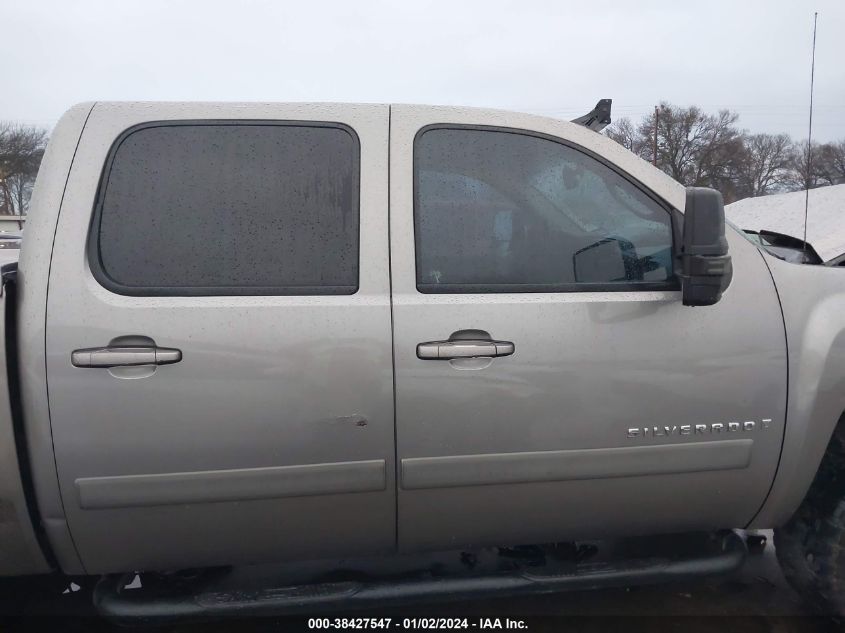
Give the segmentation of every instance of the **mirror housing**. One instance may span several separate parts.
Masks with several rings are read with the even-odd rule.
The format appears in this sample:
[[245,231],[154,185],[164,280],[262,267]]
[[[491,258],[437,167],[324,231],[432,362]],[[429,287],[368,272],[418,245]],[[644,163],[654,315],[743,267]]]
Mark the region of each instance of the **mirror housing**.
[[732,276],[732,266],[725,234],[725,215],[722,195],[717,190],[701,187],[688,187],[686,191],[686,204],[684,214],[682,248],[680,255],[683,304],[689,306],[704,306],[716,304],[731,282]]

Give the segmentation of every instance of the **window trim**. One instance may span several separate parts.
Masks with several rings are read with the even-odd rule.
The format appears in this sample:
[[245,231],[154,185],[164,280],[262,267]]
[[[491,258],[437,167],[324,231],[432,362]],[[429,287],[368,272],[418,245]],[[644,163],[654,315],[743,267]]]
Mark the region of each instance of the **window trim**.
[[[415,286],[418,292],[424,294],[479,294],[625,292],[679,291],[682,287],[676,271],[679,260],[677,246],[679,241],[681,214],[658,195],[602,156],[578,144],[556,136],[533,130],[503,126],[476,124],[434,123],[421,127],[414,136],[412,150],[413,198],[412,205],[414,240]],[[419,282],[420,260],[418,214],[419,170],[417,145],[420,139],[426,132],[443,129],[498,132],[538,138],[560,144],[597,161],[611,170],[644,194],[668,214],[672,242],[671,249],[673,265],[673,276],[665,281],[546,284],[432,284]]]
[[[111,144],[98,180],[95,200],[88,231],[85,251],[88,265],[96,281],[107,290],[118,295],[145,297],[250,296],[315,296],[354,295],[360,290],[361,256],[361,143],[356,131],[346,123],[323,121],[254,119],[174,119],[142,122],[123,130]],[[357,208],[357,224],[354,238],[357,248],[355,284],[338,286],[130,286],[117,281],[108,274],[103,266],[100,250],[100,231],[106,188],[117,152],[122,144],[133,134],[141,130],[164,127],[207,127],[212,126],[264,126],[287,127],[324,128],[337,129],[347,133],[353,141],[353,169],[355,173],[353,198]]]

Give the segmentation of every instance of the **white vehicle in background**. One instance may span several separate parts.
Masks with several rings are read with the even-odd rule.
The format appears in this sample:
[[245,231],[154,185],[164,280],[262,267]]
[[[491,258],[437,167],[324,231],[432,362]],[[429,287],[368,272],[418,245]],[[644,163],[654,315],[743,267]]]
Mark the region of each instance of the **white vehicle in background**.
[[[815,188],[809,191],[809,201],[805,190],[743,199],[725,206],[726,219],[749,234],[772,254],[796,263],[819,264],[830,266],[841,266],[845,261],[845,184]],[[807,202],[806,245],[803,240],[805,227],[805,204]]]
[[17,261],[19,255],[22,237],[22,232],[0,232],[0,266]]

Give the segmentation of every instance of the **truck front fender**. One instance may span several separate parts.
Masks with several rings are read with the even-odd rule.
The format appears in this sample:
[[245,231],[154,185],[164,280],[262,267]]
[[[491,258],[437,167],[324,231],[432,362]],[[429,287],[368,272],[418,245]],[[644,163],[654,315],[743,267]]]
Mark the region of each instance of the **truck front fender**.
[[777,289],[783,312],[788,354],[788,393],[785,431],[781,457],[772,487],[763,505],[748,527],[765,528],[782,526],[797,509],[809,489],[838,421],[845,411],[845,274],[837,268],[792,264],[764,254]]

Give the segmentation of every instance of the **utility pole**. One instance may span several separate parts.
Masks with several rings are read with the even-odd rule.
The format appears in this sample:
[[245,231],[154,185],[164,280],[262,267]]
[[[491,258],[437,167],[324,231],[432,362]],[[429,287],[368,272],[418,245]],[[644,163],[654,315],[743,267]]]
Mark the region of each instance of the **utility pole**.
[[655,105],[654,110],[655,119],[653,137],[653,165],[656,166],[657,164],[657,145],[658,133],[659,113],[659,109],[657,105]]

